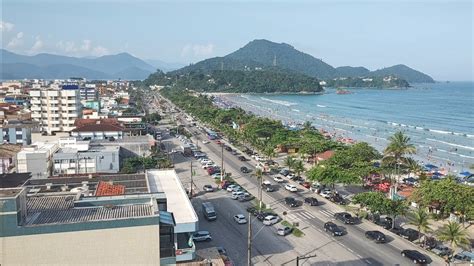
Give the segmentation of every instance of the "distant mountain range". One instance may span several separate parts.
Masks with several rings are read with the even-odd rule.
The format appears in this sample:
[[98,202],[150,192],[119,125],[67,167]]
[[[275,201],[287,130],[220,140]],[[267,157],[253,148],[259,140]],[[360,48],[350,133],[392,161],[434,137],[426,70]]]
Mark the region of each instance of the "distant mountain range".
[[245,70],[259,68],[269,68],[267,67],[279,68],[325,80],[344,77],[383,77],[391,75],[413,83],[426,82],[434,82],[433,78],[423,73],[401,64],[373,71],[363,67],[358,67],[344,66],[336,68],[328,64],[323,61],[303,52],[296,50],[293,46],[283,43],[276,43],[266,40],[254,40],[238,50],[223,57],[210,58],[171,72],[171,74],[182,74],[199,71],[209,73],[215,70]]
[[0,49],[2,61],[0,67],[0,79],[21,79],[25,78],[62,79],[70,77],[84,77],[90,79],[116,79],[141,80],[146,78],[152,73],[156,71],[157,67],[127,53],[122,53],[114,55],[109,55],[93,58],[95,57],[71,57],[44,53],[32,56],[21,55]]

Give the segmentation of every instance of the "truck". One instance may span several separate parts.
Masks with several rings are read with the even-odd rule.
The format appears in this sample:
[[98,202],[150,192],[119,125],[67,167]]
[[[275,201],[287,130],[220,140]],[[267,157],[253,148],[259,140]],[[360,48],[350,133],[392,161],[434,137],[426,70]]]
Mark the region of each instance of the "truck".
[[212,221],[217,219],[217,216],[214,207],[211,202],[203,202],[202,205],[202,211],[204,216],[208,221]]
[[193,154],[193,152],[191,146],[187,144],[183,145],[181,147],[183,155],[187,157],[188,156],[192,156]]

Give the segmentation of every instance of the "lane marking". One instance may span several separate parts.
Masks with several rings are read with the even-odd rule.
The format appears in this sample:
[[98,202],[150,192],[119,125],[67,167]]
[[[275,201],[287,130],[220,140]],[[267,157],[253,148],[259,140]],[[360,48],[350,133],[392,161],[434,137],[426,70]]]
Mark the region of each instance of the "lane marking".
[[371,264],[373,263],[369,260],[364,260],[366,263],[370,265]]

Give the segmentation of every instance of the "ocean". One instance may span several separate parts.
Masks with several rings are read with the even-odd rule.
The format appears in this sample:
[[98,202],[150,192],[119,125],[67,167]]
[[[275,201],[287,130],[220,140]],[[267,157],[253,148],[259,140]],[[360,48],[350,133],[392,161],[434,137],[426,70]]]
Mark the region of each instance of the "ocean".
[[231,94],[220,96],[228,103],[239,106],[246,110],[256,114],[282,120],[286,123],[302,123],[308,120],[314,125],[338,136],[368,142],[381,151],[386,147],[389,137],[399,130],[403,131],[417,147],[417,154],[413,157],[423,164],[432,163],[442,167],[452,172],[467,170],[474,162],[474,82],[452,82],[451,83],[413,84],[411,88],[405,89],[372,89],[366,88],[348,89],[352,94],[337,94],[335,89],[327,88],[324,94],[313,95],[281,94]]

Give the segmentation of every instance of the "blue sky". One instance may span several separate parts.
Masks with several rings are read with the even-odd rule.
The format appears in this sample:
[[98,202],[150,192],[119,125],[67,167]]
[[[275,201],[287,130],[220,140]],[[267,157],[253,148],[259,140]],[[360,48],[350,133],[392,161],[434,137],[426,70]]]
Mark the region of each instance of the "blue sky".
[[189,63],[216,56],[223,56],[241,47],[253,39],[267,39],[277,42],[285,42],[334,66],[365,66],[371,70],[402,63],[431,75],[438,80],[474,80],[473,67],[473,1],[407,1],[401,0],[383,1],[222,1],[127,1],[123,0],[81,1],[38,0],[34,1],[18,0],[2,0],[1,38],[2,48],[25,54],[44,52],[75,56],[94,56],[127,52],[143,59],[158,59],[169,62]]

